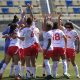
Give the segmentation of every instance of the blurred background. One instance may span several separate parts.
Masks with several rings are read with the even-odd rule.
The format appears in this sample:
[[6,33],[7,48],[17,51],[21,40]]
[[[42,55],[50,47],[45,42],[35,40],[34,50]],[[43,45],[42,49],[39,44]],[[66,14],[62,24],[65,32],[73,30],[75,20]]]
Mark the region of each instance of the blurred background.
[[[22,7],[22,9],[26,11],[26,17],[29,13],[29,11],[27,7],[26,6],[27,2],[28,3],[33,5],[33,12],[34,16],[38,19],[37,23],[37,27],[41,30],[42,23],[41,25],[41,23],[43,19],[42,15],[45,14],[52,14],[53,16],[53,21],[57,20],[58,19],[58,15],[61,14],[62,14],[62,18],[65,24],[66,21],[71,21],[73,24],[75,28],[79,34],[80,37],[80,0],[0,0],[0,37],[2,32],[7,26],[9,22],[10,23],[12,21],[15,14],[20,18],[21,14],[20,16],[20,7]],[[4,46],[4,39],[0,38],[0,50],[3,50]]]

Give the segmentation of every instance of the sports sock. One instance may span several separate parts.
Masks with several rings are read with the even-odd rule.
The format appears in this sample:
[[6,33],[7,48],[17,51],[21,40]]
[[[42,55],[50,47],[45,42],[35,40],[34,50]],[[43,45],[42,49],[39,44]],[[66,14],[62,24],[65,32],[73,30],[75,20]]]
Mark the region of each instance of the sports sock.
[[67,64],[66,60],[62,60],[63,66],[64,75],[65,74],[67,74]]
[[18,65],[14,65],[14,68],[15,76],[18,76],[20,71],[20,69]]
[[77,77],[79,75],[78,66],[76,65],[75,64],[74,69]]
[[52,71],[53,77],[56,77],[58,68],[58,64],[59,62],[58,61],[54,61],[52,67],[52,69],[53,73]]
[[11,66],[10,71],[10,75],[13,75],[14,67],[14,63],[12,63]]
[[32,67],[32,72],[34,79],[36,76],[36,67]]
[[46,68],[47,75],[51,75],[51,70],[49,62],[50,61],[46,59],[44,60],[45,66],[45,70]]
[[1,74],[3,74],[5,69],[7,66],[7,65],[8,64],[4,63],[0,71]]
[[28,67],[26,68],[27,72],[27,77],[30,78],[31,77],[30,74],[31,76],[30,67]]

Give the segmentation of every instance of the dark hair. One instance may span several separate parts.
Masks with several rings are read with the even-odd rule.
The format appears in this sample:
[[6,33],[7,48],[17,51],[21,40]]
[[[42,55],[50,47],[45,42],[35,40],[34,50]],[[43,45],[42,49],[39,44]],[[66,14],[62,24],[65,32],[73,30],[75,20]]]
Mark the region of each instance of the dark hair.
[[12,25],[11,23],[9,34],[13,33],[17,26],[17,24],[13,23]]
[[51,29],[58,29],[58,22],[54,22],[53,24],[53,28]]
[[31,17],[28,17],[26,21],[28,26],[30,26],[31,25],[33,21]]
[[15,15],[14,14],[14,18],[12,22],[13,23],[15,23],[19,21],[19,18]]
[[51,30],[52,29],[52,25],[50,23],[46,23],[46,26],[47,30]]
[[71,29],[74,29],[73,24],[70,22],[66,22],[64,26],[65,26],[66,29],[67,25],[69,25]]

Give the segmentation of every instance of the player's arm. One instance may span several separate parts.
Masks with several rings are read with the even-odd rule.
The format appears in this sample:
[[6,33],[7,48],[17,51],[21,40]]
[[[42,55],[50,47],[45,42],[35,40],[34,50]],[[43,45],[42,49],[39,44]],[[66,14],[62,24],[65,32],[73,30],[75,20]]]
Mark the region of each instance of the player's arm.
[[51,44],[51,39],[48,39],[48,46],[47,44],[46,52],[47,52]]
[[9,38],[11,37],[7,34],[6,34],[1,37],[3,38]]
[[79,44],[80,41],[78,35],[76,38],[77,44],[76,48],[77,46],[77,54],[79,52],[80,42]]
[[64,30],[64,26],[63,28],[62,23],[61,15],[62,17],[61,13],[58,17],[58,28],[62,30]]
[[21,37],[17,36],[17,38],[23,41],[24,41],[24,37]]
[[65,44],[65,51],[67,47],[67,38],[64,34],[63,36]]

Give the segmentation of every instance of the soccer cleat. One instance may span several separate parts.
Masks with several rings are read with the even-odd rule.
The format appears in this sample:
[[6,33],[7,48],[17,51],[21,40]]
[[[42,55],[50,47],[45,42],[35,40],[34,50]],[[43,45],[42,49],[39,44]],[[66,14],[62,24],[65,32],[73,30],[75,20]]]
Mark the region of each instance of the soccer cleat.
[[66,79],[70,79],[68,74],[63,74]]
[[49,74],[46,78],[46,80],[49,80],[54,78],[50,75]]
[[22,80],[20,76],[16,76],[15,79],[16,80]]
[[44,77],[47,75],[43,74],[43,78]]
[[2,74],[0,72],[0,80],[2,80]]
[[80,76],[79,75],[75,76],[79,79],[80,79]]
[[10,78],[14,78],[16,76],[14,75],[9,75]]

